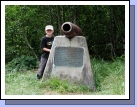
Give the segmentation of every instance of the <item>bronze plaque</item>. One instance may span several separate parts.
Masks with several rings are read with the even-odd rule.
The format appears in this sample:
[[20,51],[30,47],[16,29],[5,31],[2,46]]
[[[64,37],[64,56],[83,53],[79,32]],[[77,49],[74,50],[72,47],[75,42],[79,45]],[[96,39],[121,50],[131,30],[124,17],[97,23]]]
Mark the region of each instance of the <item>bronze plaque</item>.
[[83,48],[75,47],[57,47],[55,48],[54,61],[54,65],[57,66],[62,66],[77,67],[82,67],[83,65],[83,61],[84,49]]

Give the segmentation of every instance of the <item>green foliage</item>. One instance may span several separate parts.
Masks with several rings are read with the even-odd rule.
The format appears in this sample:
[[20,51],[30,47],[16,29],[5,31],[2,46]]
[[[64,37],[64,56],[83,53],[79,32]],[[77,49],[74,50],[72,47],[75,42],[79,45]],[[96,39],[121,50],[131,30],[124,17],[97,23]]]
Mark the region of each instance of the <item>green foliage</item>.
[[5,92],[6,90],[6,95],[38,95],[51,94],[53,95],[58,94],[77,95],[75,94],[84,95],[124,95],[125,93],[125,65],[123,59],[116,59],[115,61],[107,62],[103,60],[99,60],[94,58],[92,58],[92,68],[94,73],[95,85],[96,83],[96,88],[95,92],[92,92],[89,88],[82,85],[78,85],[71,83],[66,80],[61,80],[57,78],[53,77],[50,79],[45,79],[47,80],[43,82],[36,80],[36,74],[33,70],[25,72],[6,72],[5,79],[6,83]]
[[38,64],[37,65],[37,61],[34,57],[30,56],[23,55],[21,56],[16,58],[9,62],[8,63],[7,65],[6,63],[6,71],[23,71],[32,69],[36,68]]
[[102,61],[100,58],[100,60],[93,58],[92,59],[92,68],[94,73],[94,77],[96,88],[96,90],[101,91],[103,86],[101,85],[103,85],[102,82],[106,80],[106,77],[107,79],[110,75],[112,76],[108,79],[110,79],[109,82],[111,79],[111,77],[115,78],[113,77],[119,78],[117,77],[122,78],[118,76],[124,76],[125,67],[124,67],[125,65],[124,60],[125,58],[122,54],[122,56],[117,58],[112,61],[107,62],[102,59]]
[[[34,52],[40,59],[41,50],[40,49],[40,41],[41,37],[45,35],[44,29],[47,24],[52,24],[54,27],[54,36],[61,35],[60,30],[61,24],[62,24],[67,21],[69,21],[76,24],[77,25],[81,28],[83,32],[83,36],[85,36],[87,40],[88,47],[90,55],[95,56],[93,57],[100,58],[106,60],[112,60],[115,58],[120,57],[123,53],[124,55],[125,25],[125,6],[123,5],[99,5],[91,6],[85,5],[87,6],[69,5],[63,5],[55,6],[49,5],[51,6],[45,5],[6,5],[5,8],[5,49],[6,63],[17,57],[20,57],[21,55],[34,56]],[[25,36],[33,49],[33,50],[29,48],[25,39]]]
[[115,59],[113,59],[113,61],[117,61],[117,60],[125,62],[125,55],[123,53],[122,55],[118,57]]
[[67,93],[65,94],[70,93],[71,93],[80,92],[78,93],[83,92],[89,91],[91,90],[87,87],[82,85],[75,85],[77,84],[67,82],[67,80],[63,79],[65,80],[61,80],[55,77],[53,77],[49,80],[47,80],[38,86],[41,88],[49,88],[47,89],[53,90],[57,92],[62,94]]

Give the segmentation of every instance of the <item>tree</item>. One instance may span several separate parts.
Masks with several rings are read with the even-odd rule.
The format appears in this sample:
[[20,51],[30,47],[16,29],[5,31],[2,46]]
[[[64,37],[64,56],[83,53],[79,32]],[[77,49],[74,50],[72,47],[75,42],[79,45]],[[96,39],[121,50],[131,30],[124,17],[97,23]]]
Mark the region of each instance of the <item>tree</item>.
[[6,23],[5,43],[6,49],[5,53],[6,58],[6,62],[10,61],[14,58],[18,57],[22,55],[34,56],[37,60],[39,59],[41,54],[40,45],[40,41],[41,37],[45,35],[45,26],[48,24],[52,24],[54,27],[54,34],[55,36],[60,35],[62,35],[60,29],[61,26],[64,22],[69,21],[77,25],[81,28],[83,32],[83,36],[85,36],[87,40],[89,52],[91,56],[108,60],[115,58],[124,54],[124,49],[123,47],[125,43],[124,44],[125,36],[125,6],[123,5],[101,5],[96,5],[92,6],[86,5],[54,5],[56,6],[48,5],[6,5],[5,8],[5,20],[6,18],[5,25]]

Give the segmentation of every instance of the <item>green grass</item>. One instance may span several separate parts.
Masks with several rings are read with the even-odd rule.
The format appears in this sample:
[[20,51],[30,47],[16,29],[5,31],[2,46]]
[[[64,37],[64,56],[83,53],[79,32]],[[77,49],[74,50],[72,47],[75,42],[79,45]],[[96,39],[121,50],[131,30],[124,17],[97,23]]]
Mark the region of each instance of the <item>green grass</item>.
[[124,95],[125,93],[125,70],[125,65],[123,60],[118,59],[113,62],[107,62],[103,60],[98,60],[94,58],[92,60],[91,58],[92,68],[94,73],[94,77],[96,86],[96,88],[95,92],[91,92],[87,87],[81,86],[75,84],[69,83],[65,80],[60,80],[56,78],[54,78],[44,81],[46,82],[41,82],[37,80],[36,79],[36,72],[33,70],[21,72],[15,72],[17,71],[11,72],[6,72],[6,76],[5,81],[6,81],[5,85],[6,95],[40,95],[49,94],[56,95],[54,94],[62,95],[60,94],[73,95],[116,95]]

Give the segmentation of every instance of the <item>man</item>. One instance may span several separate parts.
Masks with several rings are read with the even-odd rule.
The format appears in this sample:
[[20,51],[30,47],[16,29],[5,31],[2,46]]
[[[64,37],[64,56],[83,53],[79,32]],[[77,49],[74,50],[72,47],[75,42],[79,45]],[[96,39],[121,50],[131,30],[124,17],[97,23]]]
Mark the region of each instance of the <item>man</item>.
[[52,45],[54,38],[53,34],[54,30],[52,25],[48,25],[45,27],[45,31],[46,35],[43,37],[42,37],[40,45],[41,45],[42,53],[40,62],[38,71],[37,75],[37,79],[41,79],[43,75],[46,64],[48,59],[49,55]]

